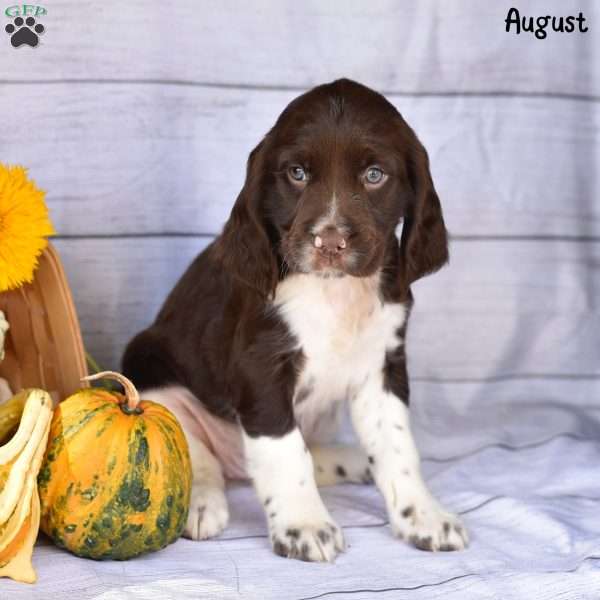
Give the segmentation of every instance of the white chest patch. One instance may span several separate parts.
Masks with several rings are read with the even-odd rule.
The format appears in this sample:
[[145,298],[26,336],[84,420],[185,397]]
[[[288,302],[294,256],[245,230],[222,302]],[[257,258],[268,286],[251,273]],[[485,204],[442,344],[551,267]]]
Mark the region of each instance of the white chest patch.
[[295,391],[294,409],[297,422],[305,438],[312,442],[325,442],[339,426],[341,402],[360,389],[369,375],[380,375],[384,364],[386,351],[395,348],[400,342],[397,332],[406,319],[406,307],[402,304],[383,303],[379,295],[379,274],[366,278],[343,277],[339,278],[324,278],[309,274],[296,274],[287,278],[278,285],[274,301],[279,313],[295,336],[306,360]]

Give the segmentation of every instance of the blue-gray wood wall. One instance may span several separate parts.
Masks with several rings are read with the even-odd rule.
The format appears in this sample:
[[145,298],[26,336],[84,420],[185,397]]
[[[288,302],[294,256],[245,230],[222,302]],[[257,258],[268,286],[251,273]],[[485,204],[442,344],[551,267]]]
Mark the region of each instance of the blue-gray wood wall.
[[385,93],[408,120],[429,150],[433,175],[452,235],[451,266],[413,286],[416,299],[408,343],[416,416],[428,424],[424,435],[435,449],[450,425],[476,423],[481,436],[499,437],[505,419],[539,419],[560,429],[598,399],[600,388],[600,143],[600,5],[592,0],[518,2],[521,16],[585,14],[590,30],[586,33],[551,33],[541,41],[529,33],[506,33],[504,20],[513,2],[475,0],[250,2],[180,0],[176,2],[47,1],[40,47],[12,49],[2,27],[0,43],[0,161],[24,164],[45,191],[58,236],[56,241],[73,290],[87,348],[104,367],[117,367],[124,345],[133,334],[150,323],[163,299],[193,257],[218,233],[243,182],[246,157],[288,102],[307,88],[345,75]]

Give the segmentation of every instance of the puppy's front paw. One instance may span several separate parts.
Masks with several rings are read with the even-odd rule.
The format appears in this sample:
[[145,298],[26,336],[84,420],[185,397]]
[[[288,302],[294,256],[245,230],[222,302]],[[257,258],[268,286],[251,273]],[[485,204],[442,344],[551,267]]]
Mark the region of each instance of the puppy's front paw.
[[345,543],[341,529],[331,519],[309,523],[270,523],[270,535],[273,549],[275,553],[281,556],[307,561],[326,562],[332,562],[339,553],[344,551]]
[[207,487],[206,484],[198,484],[192,486],[189,512],[187,521],[183,536],[193,540],[200,540],[214,537],[220,534],[226,526],[229,518],[227,502],[224,491],[217,487]]
[[396,507],[390,515],[393,534],[422,550],[435,551],[451,551],[464,549],[468,544],[468,536],[466,530],[457,516],[444,510],[433,498],[425,496],[407,502],[403,505]]

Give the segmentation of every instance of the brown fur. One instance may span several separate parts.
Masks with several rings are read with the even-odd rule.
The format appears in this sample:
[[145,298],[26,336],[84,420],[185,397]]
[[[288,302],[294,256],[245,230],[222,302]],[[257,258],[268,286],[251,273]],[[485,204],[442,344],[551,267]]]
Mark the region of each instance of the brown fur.
[[[302,352],[294,349],[295,341],[269,302],[279,282],[290,273],[309,270],[328,275],[327,264],[334,264],[336,276],[366,277],[381,271],[379,294],[386,300],[411,302],[410,283],[445,264],[448,257],[446,233],[439,200],[431,179],[426,151],[396,109],[381,95],[357,83],[343,79],[315,88],[291,102],[268,134],[250,154],[245,181],[221,236],[197,257],[166,300],[155,322],[130,342],[123,359],[123,370],[141,389],[172,384],[183,384],[213,412],[226,419],[238,418],[249,435],[280,435],[292,429],[294,422],[292,404],[297,376],[303,362]],[[339,228],[349,245],[334,259],[314,251],[312,229],[323,218],[334,194],[337,200]],[[408,385],[403,346],[382,364],[387,388],[408,402]],[[367,188],[361,175],[372,163],[380,165],[389,178],[379,189]],[[311,175],[307,184],[290,180],[289,169],[292,164],[302,164]],[[395,231],[400,219],[405,219],[400,243]]]

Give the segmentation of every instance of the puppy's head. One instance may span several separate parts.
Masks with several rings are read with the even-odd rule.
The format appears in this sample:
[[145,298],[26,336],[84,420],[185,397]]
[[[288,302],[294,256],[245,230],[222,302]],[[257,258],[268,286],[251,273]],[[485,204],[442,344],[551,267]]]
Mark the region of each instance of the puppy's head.
[[[291,272],[313,273],[320,276],[343,276],[366,277],[381,269],[391,267],[386,263],[391,255],[399,264],[393,265],[401,286],[407,288],[412,281],[442,266],[448,258],[446,233],[439,201],[431,179],[426,151],[396,109],[380,94],[350,80],[339,80],[315,88],[291,102],[264,139],[250,155],[245,185],[237,200],[220,242],[221,256],[234,275],[265,295],[273,291],[279,279]],[[402,218],[403,226],[399,252],[395,231]]]

